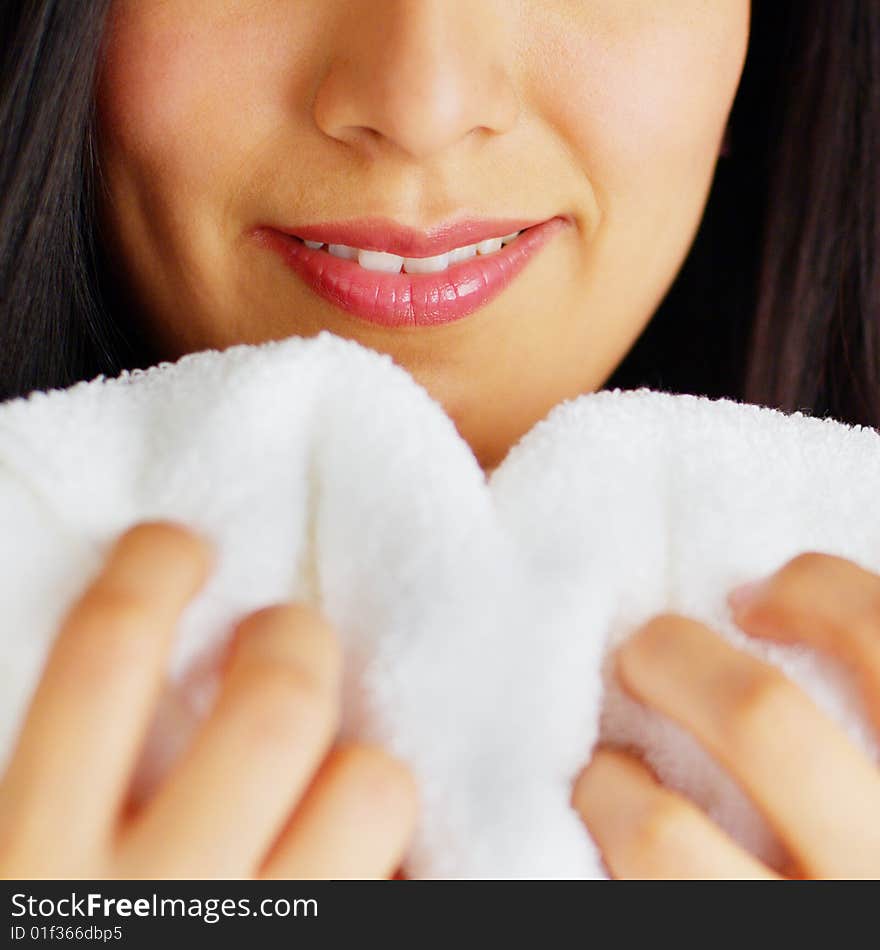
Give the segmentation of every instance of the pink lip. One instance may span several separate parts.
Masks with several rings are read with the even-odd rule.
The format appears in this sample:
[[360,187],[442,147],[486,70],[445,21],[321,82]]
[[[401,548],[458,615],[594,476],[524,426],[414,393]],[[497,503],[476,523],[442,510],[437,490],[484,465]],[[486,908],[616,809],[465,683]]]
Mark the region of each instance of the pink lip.
[[[501,293],[557,231],[568,225],[568,218],[556,217],[538,224],[510,219],[499,221],[469,221],[423,234],[381,219],[369,219],[358,222],[298,227],[295,231],[270,227],[258,228],[254,235],[261,243],[275,251],[316,294],[357,317],[384,327],[436,326],[465,318]],[[523,229],[527,230],[499,251],[462,261],[437,274],[382,273],[365,270],[356,262],[333,256],[324,249],[309,249],[299,238],[393,253],[406,257],[425,257]]]
[[442,225],[425,233],[403,226],[388,218],[374,217],[294,228],[278,228],[279,231],[311,241],[319,241],[325,244],[339,244],[366,250],[381,251],[411,258],[435,256],[453,249],[530,228],[542,222],[524,219],[465,220],[452,224]]

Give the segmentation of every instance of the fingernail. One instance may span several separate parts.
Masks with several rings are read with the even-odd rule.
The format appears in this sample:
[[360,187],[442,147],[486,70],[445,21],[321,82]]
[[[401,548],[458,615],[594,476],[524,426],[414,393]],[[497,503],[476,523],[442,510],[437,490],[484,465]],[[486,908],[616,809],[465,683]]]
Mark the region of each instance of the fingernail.
[[740,610],[754,603],[762,594],[766,586],[767,582],[765,578],[749,581],[733,588],[728,595],[728,602],[732,609],[736,610]]

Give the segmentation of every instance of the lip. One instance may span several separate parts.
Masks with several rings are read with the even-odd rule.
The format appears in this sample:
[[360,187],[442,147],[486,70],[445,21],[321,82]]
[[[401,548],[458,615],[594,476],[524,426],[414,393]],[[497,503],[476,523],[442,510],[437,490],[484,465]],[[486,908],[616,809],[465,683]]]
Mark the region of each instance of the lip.
[[380,251],[410,258],[435,256],[453,249],[530,228],[543,222],[535,219],[466,219],[459,222],[441,225],[425,233],[399,224],[389,218],[373,217],[292,228],[277,228],[281,232],[307,240],[330,244],[340,244],[365,250]]
[[[555,217],[539,223],[514,219],[466,221],[423,234],[379,218],[295,228],[261,227],[254,233],[259,242],[275,252],[316,294],[358,318],[385,327],[422,327],[442,325],[460,320],[486,305],[509,285],[557,232],[569,224],[567,217]],[[438,274],[383,273],[365,270],[357,262],[330,255],[326,250],[306,248],[305,240],[344,244],[366,250],[384,251],[406,257],[426,257],[522,229],[524,233],[498,251],[456,263]]]

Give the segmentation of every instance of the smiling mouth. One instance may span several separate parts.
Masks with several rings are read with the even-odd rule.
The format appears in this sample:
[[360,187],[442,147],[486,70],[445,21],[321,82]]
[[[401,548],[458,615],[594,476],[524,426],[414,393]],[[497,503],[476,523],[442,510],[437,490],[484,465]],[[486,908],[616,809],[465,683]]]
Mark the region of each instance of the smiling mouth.
[[[492,238],[485,238],[455,247],[449,235],[398,241],[397,245],[385,240],[385,247],[407,245],[432,251],[444,243],[450,249],[427,256],[396,254],[376,248],[377,238],[368,239],[372,247],[324,242],[318,228],[300,230],[300,235],[268,226],[256,229],[254,236],[260,244],[274,252],[316,295],[351,316],[374,325],[394,329],[434,327],[458,321],[484,307],[514,281],[555,235],[572,224],[566,217],[558,217]],[[486,224],[478,226],[485,233]]]
[[522,229],[497,238],[491,238],[478,242],[454,248],[450,251],[431,256],[420,256],[406,257],[383,251],[370,250],[347,245],[306,240],[296,235],[291,234],[311,250],[322,250],[340,259],[356,261],[362,269],[382,273],[432,274],[445,272],[453,265],[477,256],[490,256],[513,242],[529,229]]

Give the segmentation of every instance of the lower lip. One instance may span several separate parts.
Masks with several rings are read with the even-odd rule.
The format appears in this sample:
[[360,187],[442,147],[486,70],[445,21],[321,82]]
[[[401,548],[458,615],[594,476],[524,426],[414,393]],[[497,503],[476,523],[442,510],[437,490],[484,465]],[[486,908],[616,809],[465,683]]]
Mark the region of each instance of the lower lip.
[[442,272],[434,274],[396,274],[368,271],[354,261],[336,257],[323,249],[315,250],[309,248],[297,238],[271,228],[260,229],[257,235],[289,265],[316,294],[360,319],[385,327],[417,327],[442,325],[462,319],[487,304],[504,290],[560,229],[569,223],[563,218],[554,218],[522,232],[516,240],[489,255],[479,255],[451,266]]

